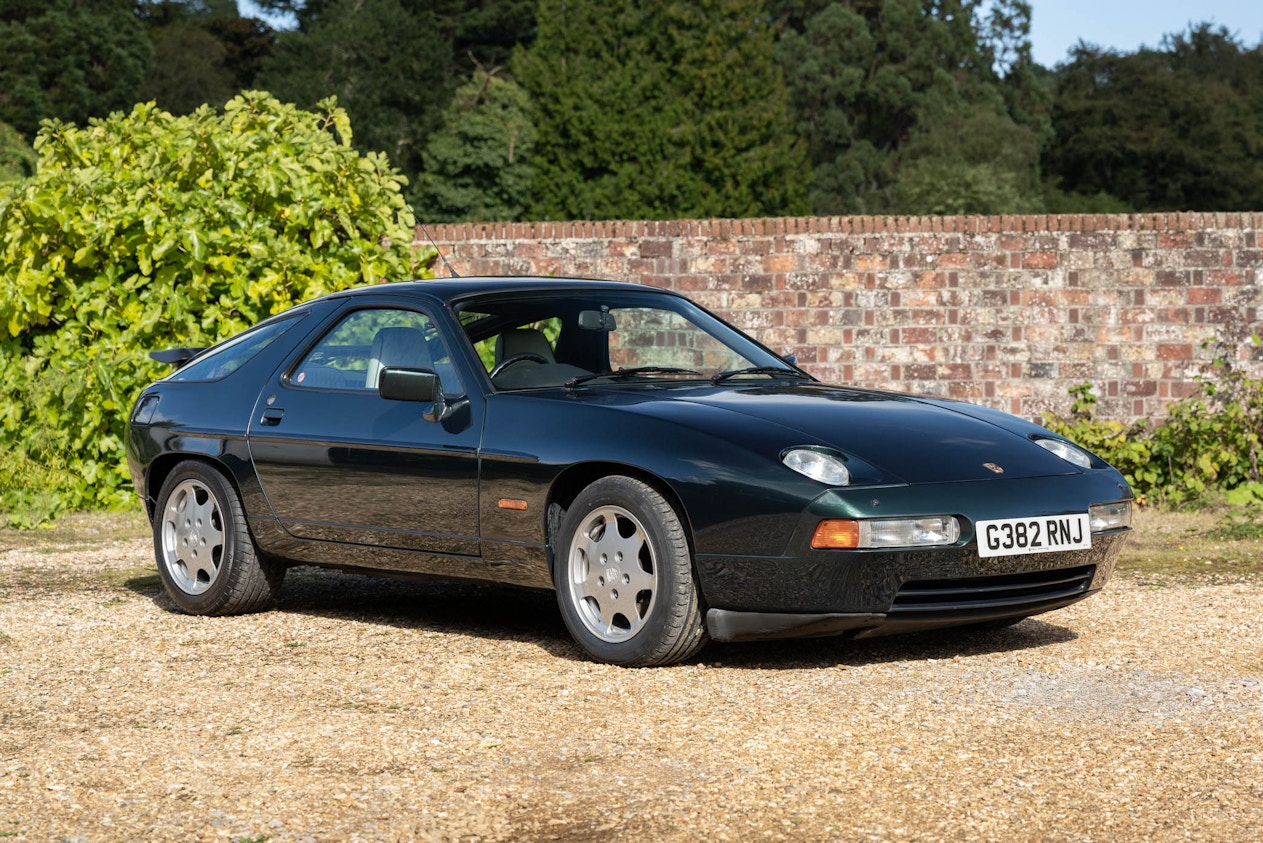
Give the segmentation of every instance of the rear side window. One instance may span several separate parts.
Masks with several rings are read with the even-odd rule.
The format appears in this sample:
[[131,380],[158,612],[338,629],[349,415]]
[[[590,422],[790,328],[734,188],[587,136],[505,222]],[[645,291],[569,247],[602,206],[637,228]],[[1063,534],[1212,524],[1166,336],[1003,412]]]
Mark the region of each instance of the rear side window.
[[298,314],[293,317],[265,324],[248,330],[213,348],[209,352],[186,365],[168,377],[168,381],[201,381],[218,380],[232,373],[248,362],[301,320],[307,314]]

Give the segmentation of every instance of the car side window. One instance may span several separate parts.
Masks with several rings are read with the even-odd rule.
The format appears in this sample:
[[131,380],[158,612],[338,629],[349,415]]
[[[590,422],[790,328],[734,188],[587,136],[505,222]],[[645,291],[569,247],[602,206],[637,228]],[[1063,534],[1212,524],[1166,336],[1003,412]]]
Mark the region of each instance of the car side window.
[[398,308],[374,308],[352,311],[320,339],[289,375],[289,385],[304,388],[367,391],[377,391],[381,370],[394,367],[432,370],[438,374],[445,392],[460,392],[460,385],[447,350],[430,318],[422,312]]
[[260,325],[221,344],[169,376],[166,380],[179,381],[218,380],[232,373],[255,357],[291,327],[299,322],[304,314]]

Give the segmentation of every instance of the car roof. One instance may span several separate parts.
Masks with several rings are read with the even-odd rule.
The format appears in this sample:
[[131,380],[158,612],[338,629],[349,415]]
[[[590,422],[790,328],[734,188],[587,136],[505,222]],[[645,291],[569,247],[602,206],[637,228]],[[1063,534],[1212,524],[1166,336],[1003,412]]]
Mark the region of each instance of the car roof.
[[327,295],[324,299],[386,294],[425,298],[445,302],[453,302],[470,296],[494,293],[592,291],[596,290],[653,292],[665,295],[677,295],[669,291],[641,284],[603,280],[530,276],[499,276],[495,277],[462,277],[393,282],[359,287]]

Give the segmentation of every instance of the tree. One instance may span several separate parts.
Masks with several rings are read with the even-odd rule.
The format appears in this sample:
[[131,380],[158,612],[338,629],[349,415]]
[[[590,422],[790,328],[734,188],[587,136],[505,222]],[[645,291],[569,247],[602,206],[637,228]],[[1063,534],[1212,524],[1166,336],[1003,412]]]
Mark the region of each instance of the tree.
[[438,124],[448,100],[444,76],[448,63],[448,46],[438,29],[432,13],[417,10],[402,0],[331,0],[302,30],[279,34],[274,54],[260,72],[259,84],[283,99],[306,107],[335,94],[358,128],[357,148],[384,152],[410,179],[421,171],[421,152],[428,136]]
[[176,114],[188,114],[203,104],[222,105],[238,91],[232,73],[226,66],[227,50],[214,35],[192,22],[179,22],[154,30],[153,35],[154,54],[139,95],[142,100],[154,101],[161,107]]
[[420,4],[432,8],[440,30],[448,40],[451,59],[447,74],[449,79],[464,80],[481,68],[492,69],[507,65],[515,47],[529,47],[536,36],[536,0],[429,0]]
[[900,165],[894,180],[892,193],[894,206],[909,213],[943,215],[1013,213],[1035,213],[1044,211],[1037,169],[1032,164],[1040,159],[1039,137],[992,108],[983,105],[953,111],[934,121],[923,120],[900,152]]
[[520,219],[529,200],[533,176],[531,160],[537,134],[529,116],[529,99],[525,91],[511,80],[480,70],[457,91],[445,115],[443,129],[430,136],[424,155],[425,172],[420,176],[410,197],[419,219],[438,221],[506,221]]
[[1226,30],[1201,23],[1184,34],[1166,37],[1160,49],[1121,54],[1080,43],[1071,53],[1070,60],[1057,68],[1053,118],[1057,135],[1043,162],[1047,173],[1070,196],[1109,194],[1141,211],[1193,210],[1198,211],[1254,210],[1263,206],[1263,43],[1248,50]]
[[141,100],[153,100],[162,108],[177,114],[188,114],[204,103],[219,106],[240,91],[252,88],[260,67],[273,48],[276,33],[262,20],[239,17],[235,0],[162,0],[142,3],[137,12],[147,26],[154,50],[139,96]]
[[221,113],[206,106],[183,118],[145,104],[79,128],[52,120],[38,136],[39,170],[0,203],[0,387],[9,398],[0,408],[0,511],[13,512],[30,504],[22,497],[34,485],[46,485],[56,496],[44,509],[122,503],[128,496],[122,443],[127,409],[136,392],[161,371],[145,355],[152,348],[209,345],[299,301],[356,284],[415,277],[423,268],[411,250],[413,219],[401,196],[403,178],[378,154],[362,156],[352,148],[348,116],[328,100],[314,113],[283,105],[266,93],[250,92],[230,101]]
[[786,115],[784,86],[772,59],[773,38],[758,0],[700,0],[696,2],[618,0],[596,4],[541,0],[538,12],[539,30],[534,45],[514,58],[514,74],[531,95],[539,138],[535,156],[536,180],[531,214],[538,218],[656,218],[793,214],[804,207],[805,162]]
[[[449,59],[446,75],[453,89],[480,68],[494,69],[505,65],[516,47],[529,45],[533,41],[536,28],[535,15],[537,0],[403,0],[404,7],[413,15],[433,15],[439,32],[447,42]],[[337,6],[335,0],[258,0],[258,7],[276,14],[291,15],[301,31],[308,31]]]
[[29,137],[35,136],[41,120],[51,117],[84,124],[88,118],[131,106],[135,102],[152,49],[139,20],[127,0],[0,0],[0,119]]
[[0,182],[11,182],[27,178],[35,174],[37,158],[34,151],[16,130],[4,123],[0,123]]
[[[1029,4],[1007,0],[989,3],[987,16],[979,0],[772,0],[768,6],[781,31],[776,57],[784,70],[797,131],[806,140],[812,166],[811,204],[817,213],[930,213],[944,206],[946,188],[932,189],[931,179],[950,174],[957,186],[973,186],[969,206],[990,214],[1038,207],[1038,150],[1047,125],[1042,94],[1029,53]],[[971,161],[960,146],[934,141],[934,135],[968,139],[967,126],[984,127],[991,138],[1014,144],[1020,154],[1006,154],[1000,161],[976,154]]]

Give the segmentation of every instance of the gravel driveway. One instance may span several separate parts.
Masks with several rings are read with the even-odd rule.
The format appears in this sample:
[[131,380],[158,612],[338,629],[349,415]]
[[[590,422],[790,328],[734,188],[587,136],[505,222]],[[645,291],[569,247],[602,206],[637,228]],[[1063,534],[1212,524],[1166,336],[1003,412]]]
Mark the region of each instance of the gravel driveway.
[[1154,584],[1126,575],[1091,600],[1000,632],[958,632],[852,642],[838,639],[708,646],[699,663],[636,671],[588,663],[569,642],[551,596],[481,587],[390,582],[308,570],[290,572],[279,611],[236,618],[195,618],[174,613],[151,572],[148,541],[116,540],[81,549],[0,551],[0,837],[21,841],[174,840],[1039,840],[1263,840],[1263,581]]

